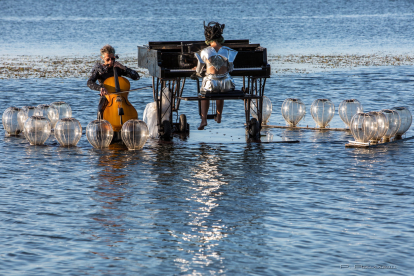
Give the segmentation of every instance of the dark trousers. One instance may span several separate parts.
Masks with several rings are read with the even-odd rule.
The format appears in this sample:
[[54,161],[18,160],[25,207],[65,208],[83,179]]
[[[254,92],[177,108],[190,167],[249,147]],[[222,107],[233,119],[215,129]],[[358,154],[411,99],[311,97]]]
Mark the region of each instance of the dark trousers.
[[98,106],[97,120],[98,119],[103,119],[103,113],[105,109],[108,104],[108,101],[105,96],[101,96],[100,99]]

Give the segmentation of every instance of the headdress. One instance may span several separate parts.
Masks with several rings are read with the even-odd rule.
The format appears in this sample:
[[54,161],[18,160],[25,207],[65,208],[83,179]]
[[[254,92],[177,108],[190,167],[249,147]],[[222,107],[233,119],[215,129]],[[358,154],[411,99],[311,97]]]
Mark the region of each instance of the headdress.
[[223,31],[225,27],[225,24],[219,24],[218,22],[214,22],[212,21],[211,23],[210,21],[206,27],[205,22],[203,22],[204,28],[204,33],[206,41],[213,41],[224,42],[224,39],[222,35]]

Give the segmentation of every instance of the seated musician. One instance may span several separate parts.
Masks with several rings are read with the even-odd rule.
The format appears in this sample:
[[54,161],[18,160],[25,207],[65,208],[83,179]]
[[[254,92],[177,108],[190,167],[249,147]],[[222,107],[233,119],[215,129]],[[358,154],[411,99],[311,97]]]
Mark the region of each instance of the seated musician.
[[[125,76],[134,80],[139,80],[140,78],[139,74],[135,71],[127,67],[116,61],[115,50],[111,45],[106,45],[100,50],[101,58],[105,64],[96,63],[92,70],[91,74],[87,82],[88,87],[93,90],[100,91],[100,96],[101,96],[98,107],[98,119],[102,117],[105,109],[108,103],[108,101],[105,96],[108,92],[105,88],[103,84],[106,79],[114,76],[113,68],[115,67],[119,68],[118,72],[118,76]],[[99,84],[95,83],[98,79]]]
[[[194,55],[198,61],[196,72],[198,76],[203,77],[202,85],[200,89],[200,94],[211,93],[217,93],[229,91],[235,89],[235,85],[233,80],[229,74],[233,69],[234,65],[233,63],[238,51],[222,45],[224,43],[224,39],[222,35],[225,25],[214,22],[209,22],[207,26],[204,25],[204,31],[207,47]],[[206,125],[207,127],[207,115],[209,107],[209,100],[201,100],[201,113],[202,119],[198,129],[202,131]],[[224,105],[224,100],[217,100],[216,103],[217,115],[215,119],[217,123],[221,123],[221,118]],[[205,77],[203,74],[203,70],[206,65],[206,72]]]

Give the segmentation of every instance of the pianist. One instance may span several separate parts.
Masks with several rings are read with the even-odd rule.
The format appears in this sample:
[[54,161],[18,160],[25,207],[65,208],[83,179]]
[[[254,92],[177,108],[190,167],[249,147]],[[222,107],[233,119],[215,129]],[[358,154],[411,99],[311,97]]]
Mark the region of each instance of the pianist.
[[[113,68],[117,67],[121,69],[117,71],[119,76],[125,76],[134,80],[139,80],[140,78],[139,74],[135,71],[125,66],[120,63],[115,61],[115,50],[111,45],[106,45],[100,50],[101,58],[105,64],[96,63],[92,70],[91,74],[87,82],[88,87],[93,90],[100,91],[100,96],[101,96],[98,107],[98,118],[102,118],[105,109],[108,103],[108,101],[105,96],[108,93],[103,84],[106,79],[114,76]],[[99,84],[95,83],[98,79]]]
[[[205,42],[210,47],[205,48],[199,52],[194,54],[198,61],[196,72],[198,76],[203,77],[202,85],[200,89],[200,94],[211,93],[217,93],[229,91],[235,89],[235,85],[233,80],[229,74],[233,69],[234,65],[233,63],[238,52],[221,44],[224,43],[224,39],[222,35],[225,25],[214,22],[209,22],[207,26],[204,25]],[[207,115],[209,107],[209,100],[201,100],[201,115],[202,119],[198,129],[202,131],[206,125],[207,127]],[[215,119],[217,123],[221,123],[221,118],[224,105],[224,100],[217,100],[216,103],[217,115]],[[203,68],[206,67],[206,74],[204,75]]]

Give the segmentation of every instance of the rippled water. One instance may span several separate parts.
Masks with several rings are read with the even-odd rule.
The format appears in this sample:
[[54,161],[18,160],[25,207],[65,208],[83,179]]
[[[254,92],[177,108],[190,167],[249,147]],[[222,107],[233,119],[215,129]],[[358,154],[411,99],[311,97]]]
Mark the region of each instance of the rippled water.
[[405,0],[386,1],[364,0],[323,0],[305,1],[265,0],[253,2],[246,0],[206,1],[173,1],[157,0],[134,1],[128,0],[112,2],[94,0],[86,2],[76,1],[58,3],[48,0],[16,0],[2,2],[2,13],[0,17],[0,34],[2,38],[2,54],[48,55],[84,54],[98,53],[101,46],[107,43],[114,45],[120,53],[135,53],[136,46],[145,44],[149,41],[182,40],[203,40],[202,22],[211,20],[226,23],[224,35],[226,39],[249,39],[253,42],[265,45],[271,54],[344,53],[369,53],[374,51],[399,52],[412,52],[412,26],[414,22],[414,2]]
[[[13,274],[37,275],[52,274],[132,275],[187,274],[330,275],[345,272],[339,265],[392,265],[398,268],[381,272],[408,275],[412,268],[412,240],[414,236],[412,223],[413,190],[412,185],[414,152],[412,140],[372,149],[347,149],[343,146],[352,137],[346,132],[321,132],[272,129],[273,135],[300,140],[300,144],[201,144],[182,141],[177,137],[173,143],[148,142],[142,151],[110,150],[94,150],[83,136],[77,148],[60,148],[55,139],[49,139],[46,146],[30,147],[24,138],[5,137],[1,129],[0,152],[3,157],[0,167],[1,176],[0,241],[1,270]],[[342,99],[356,97],[363,103],[365,111],[406,104],[413,111],[412,80],[411,67],[382,67],[302,75],[274,76],[268,82],[268,95],[275,107],[270,124],[283,124],[279,109],[284,98],[295,96],[303,99],[308,109],[313,99],[330,97],[337,107]],[[7,95],[1,103],[1,111],[10,105],[37,104],[65,99],[72,107],[74,115],[84,126],[94,118],[97,98],[85,87],[85,79],[52,80],[1,80],[3,95]],[[220,128],[242,129],[243,120],[242,101],[227,101],[225,108],[225,117]],[[184,102],[181,110],[188,115],[192,134],[198,122],[196,104]],[[129,96],[141,116],[145,104],[151,100],[151,93],[141,93]],[[336,114],[331,127],[344,127]],[[358,273],[376,274],[376,270],[358,269]],[[315,125],[308,114],[303,125]],[[141,85],[149,84],[150,79],[143,79]],[[210,122],[209,131],[218,126]]]
[[[197,106],[194,102],[182,102],[180,111],[186,114],[191,127],[190,138],[184,141],[177,137],[171,142],[149,141],[141,152],[122,149],[94,150],[84,135],[76,148],[61,148],[52,136],[44,146],[31,147],[23,137],[8,137],[0,130],[0,240],[0,275],[310,275],[412,275],[413,242],[414,236],[412,214],[413,203],[414,140],[368,149],[350,149],[343,146],[353,137],[347,132],[269,129],[274,136],[301,141],[297,144],[219,143],[200,143],[190,140],[199,122]],[[176,4],[163,1],[137,3],[125,1],[112,4],[54,4],[45,9],[46,1],[5,1],[0,21],[0,34],[7,39],[1,43],[5,54],[43,54],[92,53],[108,42],[117,41],[120,50],[128,53],[148,40],[199,39],[200,28],[193,28],[193,22],[201,23],[205,15],[195,12],[206,7],[204,2]],[[412,42],[410,31],[413,3],[406,1],[306,1],[277,2],[262,1],[251,7],[242,1],[222,1],[214,4],[213,11],[228,24],[228,32],[232,38],[248,37],[278,52],[366,52],[377,49],[404,52]],[[315,126],[308,109],[316,98],[330,98],[337,108],[343,99],[356,98],[362,103],[365,111],[401,106],[414,110],[412,66],[361,67],[353,70],[339,69],[307,74],[273,75],[266,84],[266,93],[274,105],[271,125],[285,125],[279,109],[287,97],[298,97],[306,104],[307,114],[302,126]],[[11,106],[35,105],[62,100],[67,101],[84,128],[95,117],[98,96],[86,87],[86,79],[68,78],[64,79],[1,79],[0,112]],[[226,101],[222,125],[210,121],[205,134],[219,128],[234,133],[244,127],[243,101]],[[129,96],[141,119],[146,104],[152,101],[152,92],[143,90]],[[108,25],[121,35],[108,34],[108,39],[101,35]],[[330,127],[344,127],[337,113]],[[151,79],[144,78],[131,86],[151,85]],[[131,25],[115,24],[121,13]],[[192,94],[196,86],[189,80],[185,93]],[[361,268],[356,266],[393,266],[389,269]],[[193,16],[182,15],[183,10],[194,10]],[[414,135],[411,128],[406,137]]]

